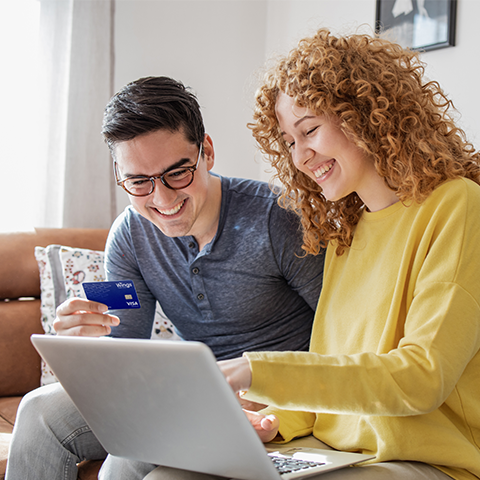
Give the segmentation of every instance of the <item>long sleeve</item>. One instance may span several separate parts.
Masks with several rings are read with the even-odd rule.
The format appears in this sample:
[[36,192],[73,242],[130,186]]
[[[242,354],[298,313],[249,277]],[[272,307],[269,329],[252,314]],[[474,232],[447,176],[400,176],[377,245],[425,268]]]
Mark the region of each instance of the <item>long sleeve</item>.
[[[334,253],[334,246],[328,247],[323,288],[316,315],[310,350],[306,353],[264,353],[246,354],[252,367],[253,381],[248,398],[289,410],[316,412],[314,434],[323,441],[337,448],[375,452],[378,459],[410,459],[434,464],[456,478],[470,478],[470,472],[480,476],[480,384],[478,380],[480,369],[480,226],[478,220],[480,209],[480,187],[464,179],[447,182],[440,187],[421,205],[405,205],[398,203],[380,212],[364,213],[357,227],[352,247],[340,257]],[[289,437],[293,432],[281,425],[281,434]]]

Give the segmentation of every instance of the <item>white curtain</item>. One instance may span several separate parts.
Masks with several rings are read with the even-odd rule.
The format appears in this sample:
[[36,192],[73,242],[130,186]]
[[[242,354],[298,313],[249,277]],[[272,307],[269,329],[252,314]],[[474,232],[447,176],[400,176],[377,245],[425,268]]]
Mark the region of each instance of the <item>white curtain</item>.
[[114,63],[113,46],[114,0],[40,0],[40,91],[43,92],[39,128],[41,132],[39,149],[41,161],[45,167],[41,203],[43,212],[40,226],[52,227],[109,228],[115,216],[115,186],[113,180],[110,155],[101,135],[102,118],[104,107],[113,93],[113,71]]

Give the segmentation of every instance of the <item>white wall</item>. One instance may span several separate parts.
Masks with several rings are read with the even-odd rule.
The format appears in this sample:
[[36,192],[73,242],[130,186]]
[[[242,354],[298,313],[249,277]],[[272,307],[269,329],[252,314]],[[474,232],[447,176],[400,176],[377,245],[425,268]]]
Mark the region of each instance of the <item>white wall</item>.
[[[375,0],[269,0],[266,30],[267,34],[265,48],[266,62],[270,61],[278,55],[283,55],[296,46],[298,40],[305,36],[312,34],[319,28],[326,27],[339,34],[355,32],[359,29],[366,29],[371,33],[375,20]],[[258,178],[268,181],[272,175],[264,161]]]
[[[204,118],[206,129],[213,139],[216,153],[216,161],[214,171],[222,175],[255,178],[259,177],[260,164],[254,160],[256,149],[251,135],[245,124],[251,120],[251,100],[254,92],[250,88],[252,75],[264,64],[264,54],[267,2],[259,0],[117,0],[116,7],[115,36],[116,61],[115,74],[115,91],[129,82],[143,76],[164,75],[172,77],[191,87],[198,97]],[[119,211],[129,201],[119,188]]]
[[[457,0],[456,46],[422,53],[421,58],[427,65],[426,74],[430,79],[438,81],[461,114],[459,122],[476,148],[480,148],[480,124],[477,119],[480,111],[480,99],[477,88],[480,76],[480,38],[478,34],[478,20],[480,16],[480,0]],[[267,56],[279,50],[283,53],[290,49],[300,38],[313,32],[320,27],[327,27],[336,33],[351,33],[358,29],[364,30],[373,29],[375,18],[376,0],[293,0],[283,1],[273,0],[269,2],[267,37]]]
[[478,150],[480,148],[480,123],[478,119],[480,111],[480,97],[478,91],[480,72],[480,38],[478,34],[478,21],[480,17],[480,0],[457,0],[456,46],[423,53],[422,58],[427,64],[426,74],[433,80],[437,80],[454,103],[461,115],[459,123],[465,130],[469,138]]
[[[250,132],[246,127],[251,118],[252,99],[264,61],[277,54],[286,53],[300,38],[313,32],[320,27],[329,27],[336,33],[349,33],[357,29],[374,28],[376,0],[117,0],[115,27],[116,64],[115,73],[115,90],[140,76],[155,75],[167,75],[182,81],[194,89],[201,104],[207,130],[213,138],[216,150],[216,173],[268,180],[267,166],[256,152]],[[477,26],[480,15],[480,0],[458,0],[456,46],[422,54],[422,58],[427,64],[427,75],[439,81],[462,114],[460,123],[476,146],[480,149],[480,129],[477,119],[480,103],[476,89],[480,75],[480,63],[477,59],[480,46]],[[121,196],[119,210],[127,200]]]

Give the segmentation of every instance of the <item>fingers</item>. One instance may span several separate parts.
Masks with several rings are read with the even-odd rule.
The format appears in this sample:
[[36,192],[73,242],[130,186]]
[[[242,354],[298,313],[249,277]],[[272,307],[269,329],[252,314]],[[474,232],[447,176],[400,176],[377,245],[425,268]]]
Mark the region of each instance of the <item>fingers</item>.
[[253,427],[254,427],[262,442],[267,443],[273,440],[277,436],[279,429],[279,419],[274,415],[264,415],[260,413],[248,411],[244,411]]
[[[266,432],[274,432],[276,437],[276,435],[279,429],[279,419],[274,415],[267,415],[262,419],[260,424],[261,424],[262,429]],[[274,438],[273,436],[272,439]]]
[[252,376],[248,360],[244,357],[234,359],[219,361],[218,365],[233,390],[236,393],[240,391],[249,389],[252,381]]
[[68,300],[60,305],[57,309],[57,316],[53,324],[55,331],[60,335],[95,336],[101,336],[108,335],[111,331],[111,326],[117,326],[120,322],[119,318],[113,315],[106,314],[107,306],[103,304],[76,297]]

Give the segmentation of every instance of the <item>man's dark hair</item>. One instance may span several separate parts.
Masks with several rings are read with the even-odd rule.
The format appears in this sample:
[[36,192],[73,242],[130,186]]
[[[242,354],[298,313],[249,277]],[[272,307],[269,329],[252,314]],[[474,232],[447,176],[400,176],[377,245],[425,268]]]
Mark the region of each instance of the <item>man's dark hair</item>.
[[200,145],[204,140],[205,129],[199,105],[195,95],[188,90],[182,83],[167,77],[143,77],[128,84],[112,97],[105,109],[102,132],[111,152],[118,142],[130,140],[140,135],[163,129],[176,132],[182,129],[188,141]]

